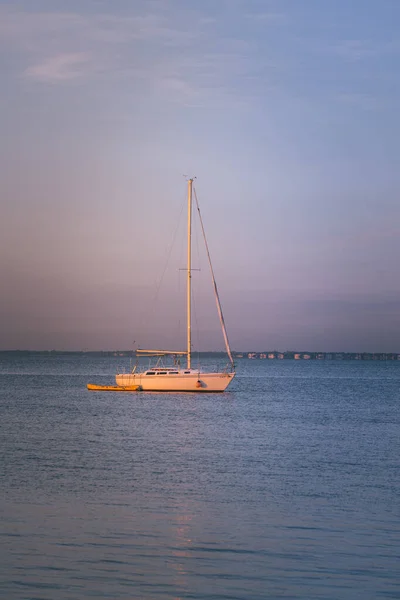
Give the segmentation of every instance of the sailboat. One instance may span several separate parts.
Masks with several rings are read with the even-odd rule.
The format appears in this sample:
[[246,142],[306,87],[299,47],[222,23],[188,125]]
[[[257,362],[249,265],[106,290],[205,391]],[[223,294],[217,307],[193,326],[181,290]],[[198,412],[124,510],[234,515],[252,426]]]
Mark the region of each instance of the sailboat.
[[[202,219],[196,195],[196,203],[207,254],[213,285],[217,308],[229,362],[227,368],[221,372],[203,371],[192,367],[192,338],[191,315],[192,292],[191,288],[192,268],[191,264],[192,242],[192,209],[193,179],[188,179],[188,190],[187,263],[187,284],[186,288],[187,302],[187,349],[178,351],[153,349],[149,350],[136,350],[136,356],[156,358],[155,367],[141,370],[136,365],[131,373],[120,373],[116,375],[116,386],[109,386],[103,389],[127,391],[187,392],[224,392],[235,375],[235,367],[229,343],[213,269]],[[173,365],[167,367],[163,365],[165,357],[173,357]],[[186,357],[186,366],[181,366],[180,361],[181,357]],[[92,386],[87,389],[100,389],[100,386]]]

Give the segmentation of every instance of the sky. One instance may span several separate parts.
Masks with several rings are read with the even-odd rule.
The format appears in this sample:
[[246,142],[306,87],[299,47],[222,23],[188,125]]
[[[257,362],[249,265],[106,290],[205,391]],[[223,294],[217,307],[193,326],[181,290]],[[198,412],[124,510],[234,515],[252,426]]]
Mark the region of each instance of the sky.
[[[398,0],[113,0],[0,0],[0,210],[0,349],[91,350],[156,346],[185,348],[185,206],[187,176],[194,176],[231,344],[235,350],[280,350],[400,352],[400,206],[399,202],[400,6]],[[201,350],[223,349],[205,257],[197,224],[193,236],[194,336],[194,347]]]

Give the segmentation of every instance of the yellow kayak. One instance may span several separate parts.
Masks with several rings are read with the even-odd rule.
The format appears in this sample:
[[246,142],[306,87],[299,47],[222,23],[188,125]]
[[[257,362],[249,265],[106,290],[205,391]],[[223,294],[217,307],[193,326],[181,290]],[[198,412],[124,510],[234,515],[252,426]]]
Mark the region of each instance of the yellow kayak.
[[137,385],[131,386],[106,386],[91,384],[87,384],[87,389],[91,391],[111,391],[115,392],[134,391],[140,391],[141,387],[141,386]]

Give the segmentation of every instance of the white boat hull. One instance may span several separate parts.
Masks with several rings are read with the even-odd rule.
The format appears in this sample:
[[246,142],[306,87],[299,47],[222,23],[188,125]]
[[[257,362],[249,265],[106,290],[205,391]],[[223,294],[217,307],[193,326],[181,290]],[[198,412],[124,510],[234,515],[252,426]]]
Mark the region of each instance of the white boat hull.
[[193,372],[189,374],[179,373],[180,374],[157,375],[146,375],[146,373],[120,374],[116,374],[116,382],[117,386],[139,386],[139,390],[146,391],[173,392],[223,392],[228,386],[236,373],[197,373]]

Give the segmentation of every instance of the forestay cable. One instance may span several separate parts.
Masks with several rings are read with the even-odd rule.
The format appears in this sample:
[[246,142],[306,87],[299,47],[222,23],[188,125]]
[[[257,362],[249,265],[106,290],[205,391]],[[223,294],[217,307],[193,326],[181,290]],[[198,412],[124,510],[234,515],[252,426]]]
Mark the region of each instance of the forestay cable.
[[199,206],[196,190],[193,185],[193,190],[196,202],[196,205],[199,216],[200,223],[205,245],[207,255],[212,278],[217,308],[223,334],[226,350],[233,369],[235,369],[234,361],[232,355],[230,347],[226,329],[223,315],[216,282],[212,265],[210,254],[206,237],[202,218]]

